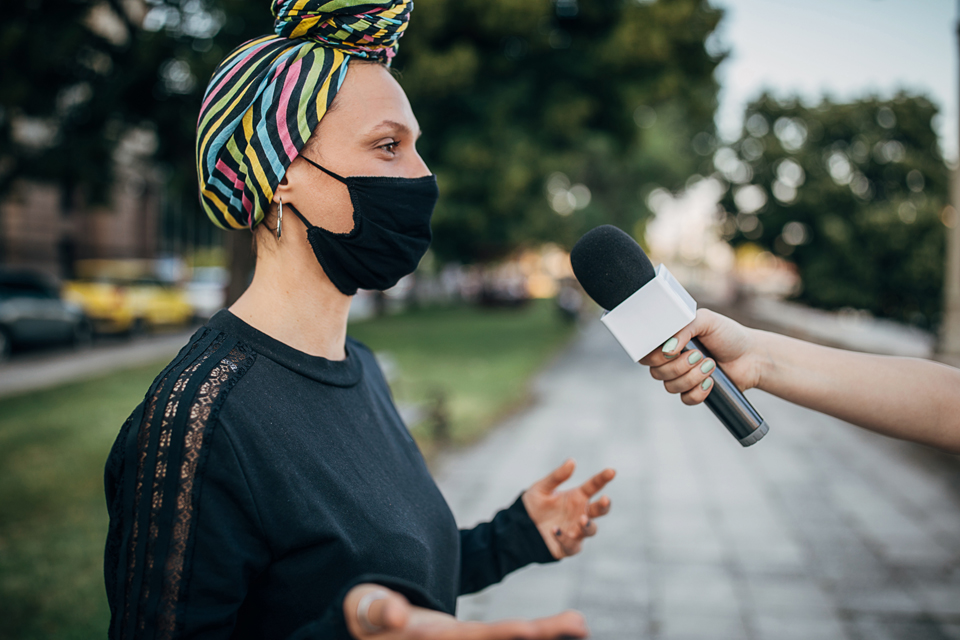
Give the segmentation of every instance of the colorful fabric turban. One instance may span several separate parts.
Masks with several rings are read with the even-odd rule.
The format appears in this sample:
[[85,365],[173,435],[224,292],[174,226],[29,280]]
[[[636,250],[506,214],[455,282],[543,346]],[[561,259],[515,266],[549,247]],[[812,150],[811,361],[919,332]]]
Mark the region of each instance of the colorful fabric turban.
[[254,228],[266,215],[275,191],[290,163],[298,154],[333,101],[345,77],[350,55],[390,63],[413,9],[413,0],[274,0],[275,34],[248,41],[230,53],[215,71],[206,91],[199,116],[197,138],[197,162],[201,204],[211,220],[223,229]]

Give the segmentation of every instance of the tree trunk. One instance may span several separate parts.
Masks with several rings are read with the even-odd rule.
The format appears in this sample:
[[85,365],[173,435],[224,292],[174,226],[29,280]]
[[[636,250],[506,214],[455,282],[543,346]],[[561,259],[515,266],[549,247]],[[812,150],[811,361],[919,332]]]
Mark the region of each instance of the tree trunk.
[[225,306],[228,307],[234,303],[246,289],[251,279],[255,264],[255,255],[253,249],[253,241],[252,234],[247,230],[242,229],[227,231],[226,236],[226,244],[229,266],[230,279],[226,289],[226,297]]
[[[938,352],[956,357],[960,356],[960,168],[951,172],[951,199],[954,210],[952,214],[952,225],[948,225],[947,234],[944,289],[944,311],[940,334]],[[956,28],[958,54],[960,54],[960,16]]]
[[960,356],[960,210],[956,209],[960,206],[960,170],[954,170],[951,176],[954,211],[952,215],[951,225],[947,227],[946,258],[946,269],[944,285],[944,313],[941,327],[939,353],[955,356]]

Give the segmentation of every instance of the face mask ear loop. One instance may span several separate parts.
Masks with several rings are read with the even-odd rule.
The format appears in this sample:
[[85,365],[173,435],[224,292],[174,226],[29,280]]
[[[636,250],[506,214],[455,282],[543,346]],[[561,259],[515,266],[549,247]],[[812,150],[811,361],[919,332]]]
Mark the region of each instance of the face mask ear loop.
[[315,167],[326,173],[335,179],[345,184],[347,183],[346,179],[316,163],[309,158],[301,154],[300,158],[301,157],[306,161]]
[[313,225],[297,210],[295,206],[288,202],[287,206],[304,224],[308,230],[314,227],[316,225]]

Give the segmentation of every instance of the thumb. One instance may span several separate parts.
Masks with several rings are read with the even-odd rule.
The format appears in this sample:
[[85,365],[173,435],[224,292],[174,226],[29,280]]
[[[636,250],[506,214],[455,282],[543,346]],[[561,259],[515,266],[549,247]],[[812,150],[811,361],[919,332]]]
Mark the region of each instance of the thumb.
[[353,587],[344,600],[344,615],[351,637],[364,639],[374,637],[386,631],[402,629],[407,626],[410,614],[411,606],[404,596],[380,585],[372,583],[366,583]]
[[402,629],[406,627],[410,613],[410,605],[406,599],[395,593],[390,593],[387,598],[375,602],[370,606],[369,619],[372,624],[381,627],[385,631]]
[[547,493],[551,493],[560,485],[572,476],[576,466],[574,459],[567,459],[563,464],[554,470],[548,475],[533,485],[534,489]]

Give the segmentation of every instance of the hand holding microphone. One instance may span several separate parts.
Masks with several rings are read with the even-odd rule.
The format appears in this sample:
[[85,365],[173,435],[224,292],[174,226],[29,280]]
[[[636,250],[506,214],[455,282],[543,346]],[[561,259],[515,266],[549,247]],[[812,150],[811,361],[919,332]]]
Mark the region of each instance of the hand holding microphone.
[[[663,266],[656,272],[635,240],[615,227],[601,226],[585,234],[570,253],[574,271],[586,292],[602,307],[611,311],[602,318],[620,344],[672,392],[679,393],[686,404],[705,403],[745,447],[760,439],[768,428],[740,391],[756,387],[778,397],[887,436],[909,440],[960,455],[960,369],[918,359],[865,354],[821,346],[769,332],[746,328],[726,317],[706,310],[696,311],[695,303]],[[718,364],[708,373],[700,370],[703,359],[691,364],[687,358],[694,349]],[[715,382],[703,389],[702,382],[712,377]],[[644,308],[642,302],[657,303]]]
[[690,362],[691,356],[698,351],[683,351],[683,347],[695,339],[708,350],[709,355],[739,389],[746,390],[759,386],[761,374],[761,358],[755,344],[756,334],[729,318],[705,309],[699,309],[694,321],[682,329],[664,344],[663,348],[655,350],[640,360],[640,364],[648,366],[652,377],[663,382],[666,391],[680,395],[684,404],[693,405],[703,402],[711,391],[712,385],[703,386],[704,380],[710,380],[711,371],[703,372],[700,365],[704,360]]
[[[657,372],[671,376],[672,387],[688,394],[685,399],[691,405],[703,400],[742,446],[749,446],[760,440],[768,431],[768,425],[721,368],[712,366],[717,359],[693,337],[694,331],[689,331],[690,341],[682,340],[684,334],[678,334],[676,345],[666,344],[666,353],[656,354],[654,350],[697,319],[696,303],[662,264],[656,271],[640,246],[628,235],[616,227],[604,225],[590,231],[579,240],[571,252],[571,261],[575,275],[587,293],[607,312],[601,320],[635,361],[659,362],[660,368],[676,358],[676,363]],[[692,354],[680,358],[679,353],[688,351]],[[699,385],[699,392],[690,384]]]

